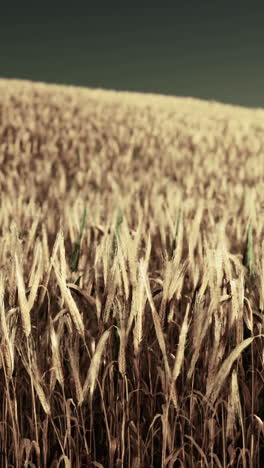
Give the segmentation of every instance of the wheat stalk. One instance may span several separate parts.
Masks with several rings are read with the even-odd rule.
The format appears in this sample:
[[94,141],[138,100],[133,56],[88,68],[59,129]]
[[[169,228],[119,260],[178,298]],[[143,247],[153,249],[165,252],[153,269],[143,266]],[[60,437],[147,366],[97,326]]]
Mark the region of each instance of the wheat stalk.
[[17,279],[18,295],[21,312],[22,325],[24,333],[25,333],[26,337],[29,337],[31,330],[30,307],[26,297],[25,291],[25,287],[23,278],[20,265],[18,261],[17,254],[15,254],[16,275]]
[[93,394],[94,392],[96,380],[97,379],[100,366],[101,362],[102,354],[106,345],[108,339],[110,334],[110,329],[104,331],[98,342],[93,356],[90,364],[86,379],[85,380],[83,387],[83,399],[86,399],[89,388],[90,390],[90,398],[92,399]]
[[53,265],[56,276],[61,292],[62,296],[65,301],[70,313],[73,322],[75,326],[78,333],[84,338],[84,324],[80,313],[74,300],[71,295],[69,288],[66,286],[66,282],[62,278],[54,261],[53,260]]

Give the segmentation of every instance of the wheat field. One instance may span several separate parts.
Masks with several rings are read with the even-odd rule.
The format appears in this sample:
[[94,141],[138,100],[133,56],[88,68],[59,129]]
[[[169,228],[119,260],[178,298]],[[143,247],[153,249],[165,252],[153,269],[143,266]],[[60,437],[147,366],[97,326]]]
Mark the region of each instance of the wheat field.
[[163,468],[184,467],[261,467],[264,454],[264,334],[264,109],[250,109],[195,99],[74,87],[0,78],[0,377],[1,393],[0,418],[0,467],[76,468],[87,467]]

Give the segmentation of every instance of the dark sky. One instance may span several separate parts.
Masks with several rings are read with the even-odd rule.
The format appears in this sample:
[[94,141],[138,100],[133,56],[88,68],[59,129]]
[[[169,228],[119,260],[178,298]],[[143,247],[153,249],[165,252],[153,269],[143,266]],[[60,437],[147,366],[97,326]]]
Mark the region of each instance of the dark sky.
[[87,87],[158,93],[193,97],[253,107],[264,107],[264,2],[186,0],[170,2],[151,2],[151,6],[124,6],[125,2],[108,2],[109,6],[90,7],[89,3],[73,2],[69,5],[61,3],[61,8],[55,0],[52,2],[21,2],[1,5],[0,18],[0,77],[26,79],[55,83],[79,85]]

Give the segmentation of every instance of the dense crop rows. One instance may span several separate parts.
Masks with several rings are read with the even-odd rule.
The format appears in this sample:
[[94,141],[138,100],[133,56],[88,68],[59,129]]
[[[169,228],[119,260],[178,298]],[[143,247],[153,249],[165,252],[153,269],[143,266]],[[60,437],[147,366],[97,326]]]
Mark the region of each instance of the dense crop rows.
[[264,454],[263,338],[264,290],[264,110],[255,110],[192,99],[88,89],[0,79],[0,390],[3,398],[0,407],[0,466],[75,467],[95,466],[114,467],[164,467],[229,466],[258,467]]

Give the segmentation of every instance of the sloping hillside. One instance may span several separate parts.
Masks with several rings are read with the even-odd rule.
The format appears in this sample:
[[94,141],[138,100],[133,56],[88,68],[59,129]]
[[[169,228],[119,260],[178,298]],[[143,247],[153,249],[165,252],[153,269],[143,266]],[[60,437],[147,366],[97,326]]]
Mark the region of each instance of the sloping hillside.
[[39,468],[57,466],[62,462],[68,467],[94,466],[154,468],[180,466],[240,466],[242,457],[244,466],[260,467],[264,455],[263,432],[264,409],[263,394],[264,229],[264,109],[249,109],[193,99],[58,86],[27,81],[0,79],[0,384],[2,400],[0,407],[0,466],[24,466],[28,463]]
[[[127,190],[139,189],[147,184],[161,190],[176,181],[178,194],[184,199],[189,195],[208,198],[212,204],[226,194],[228,184],[233,184],[229,194],[229,207],[236,206],[236,198],[241,186],[257,188],[264,171],[263,157],[264,151],[264,109],[250,109],[194,99],[121,92],[46,84],[20,80],[0,79],[0,162],[1,166],[0,181],[2,194],[14,191],[17,195],[22,192],[29,193],[41,202],[52,200],[52,206],[59,200],[69,201],[76,198],[76,192],[84,197],[98,192],[102,196],[105,191],[111,196],[114,179],[122,196],[126,196]],[[212,188],[217,188],[217,194]]]

